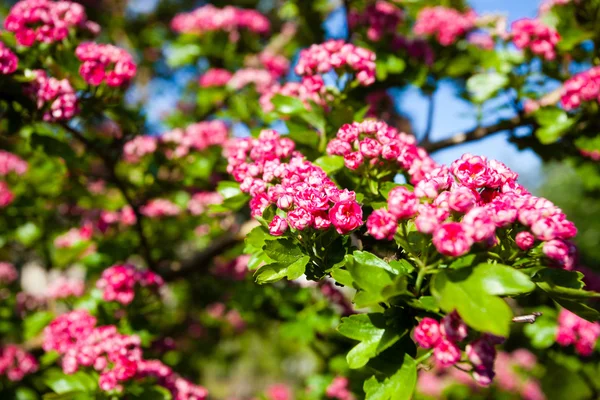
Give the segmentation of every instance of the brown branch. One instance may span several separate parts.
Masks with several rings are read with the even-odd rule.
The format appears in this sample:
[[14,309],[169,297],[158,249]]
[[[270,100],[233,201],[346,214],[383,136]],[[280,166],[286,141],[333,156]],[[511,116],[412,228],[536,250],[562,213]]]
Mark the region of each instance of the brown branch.
[[140,241],[140,247],[146,262],[151,270],[156,270],[156,265],[152,259],[150,247],[149,243],[143,230],[142,219],[142,215],[138,207],[128,193],[124,182],[118,176],[116,172],[116,161],[103,149],[85,137],[82,133],[65,123],[61,123],[61,127],[70,133],[88,149],[96,153],[103,161],[108,171],[111,180],[118,188],[127,203],[132,209],[136,217],[136,221],[135,225]]
[[497,133],[515,129],[519,127],[532,125],[532,122],[524,120],[521,116],[517,116],[510,119],[504,120],[492,125],[485,127],[478,127],[470,131],[456,134],[449,138],[434,142],[424,141],[420,144],[424,149],[431,153],[461,144],[479,140]]
[[434,119],[435,113],[435,105],[434,92],[432,92],[427,94],[428,103],[427,122],[426,128],[423,137],[421,141],[426,144],[429,140],[433,126]]
[[202,271],[206,271],[213,259],[227,250],[243,242],[243,238],[233,234],[228,234],[214,240],[204,249],[196,253],[189,259],[180,264],[172,263],[171,268],[167,270],[159,271],[161,276],[167,281],[171,281],[195,273]]

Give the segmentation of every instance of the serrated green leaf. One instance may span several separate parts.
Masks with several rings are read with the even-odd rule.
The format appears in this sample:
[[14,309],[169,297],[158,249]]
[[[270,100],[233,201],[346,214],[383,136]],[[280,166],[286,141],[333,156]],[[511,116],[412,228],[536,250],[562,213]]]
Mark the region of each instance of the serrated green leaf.
[[289,262],[281,262],[265,265],[258,270],[256,274],[256,281],[260,284],[275,282],[284,278],[285,276],[289,280],[297,279],[304,274],[306,266],[310,260],[310,256],[304,256]]
[[314,164],[320,167],[328,174],[332,174],[344,168],[344,158],[340,156],[322,156],[315,160]]
[[366,400],[409,400],[413,398],[413,394],[416,387],[417,377],[417,365],[415,360],[408,355],[405,354],[401,365],[395,373],[382,381],[373,376],[364,382],[363,388],[366,394]]
[[343,318],[341,323],[337,329],[341,334],[349,338],[360,341],[360,343],[350,350],[347,356],[347,360],[350,367],[354,369],[362,367],[372,358],[391,346],[400,339],[401,335],[406,332],[397,332],[389,328],[386,324],[383,314],[379,313],[373,313],[371,314],[358,314]]
[[527,275],[511,267],[499,264],[479,264],[474,268],[468,280],[473,282],[473,284],[482,288],[486,293],[491,295],[506,296],[528,293],[534,290],[536,286]]
[[29,340],[37,336],[44,328],[47,324],[51,322],[54,317],[53,313],[46,311],[39,311],[34,313],[27,316],[23,321],[23,336],[25,340]]

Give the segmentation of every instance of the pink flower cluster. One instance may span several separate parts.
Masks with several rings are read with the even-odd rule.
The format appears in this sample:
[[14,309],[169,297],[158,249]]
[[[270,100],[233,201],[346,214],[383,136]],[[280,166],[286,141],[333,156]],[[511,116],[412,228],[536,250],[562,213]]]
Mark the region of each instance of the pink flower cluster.
[[288,72],[290,65],[289,61],[286,57],[271,52],[267,50],[261,52],[258,57],[260,62],[263,66],[273,77],[278,78],[282,77]]
[[0,74],[6,75],[15,72],[18,66],[18,60],[17,56],[13,53],[11,49],[7,47],[4,43],[0,42]]
[[592,151],[580,149],[579,152],[582,156],[589,159],[597,162],[600,161],[600,150],[590,150]]
[[250,207],[253,216],[261,216],[266,208],[273,204],[287,213],[286,217],[275,216],[270,224],[270,234],[277,236],[283,235],[289,227],[296,230],[302,230],[312,227],[319,230],[328,229],[332,224],[339,234],[346,234],[362,225],[362,209],[356,201],[356,193],[345,190],[340,190],[322,169],[307,161],[300,155],[294,152],[295,143],[287,138],[282,138],[273,130],[263,130],[257,138],[247,138],[230,141],[224,148],[224,153],[228,161],[227,171],[240,183],[241,190],[251,195]]
[[62,357],[62,368],[65,373],[71,374],[83,368],[92,368],[100,373],[98,382],[101,390],[106,391],[121,391],[123,384],[130,380],[140,380],[146,378],[153,378],[160,385],[171,391],[174,399],[181,400],[202,400],[206,398],[208,393],[205,389],[182,378],[161,362],[157,360],[144,360],[139,337],[134,335],[129,336],[120,334],[114,325],[96,327],[97,320],[86,311],[76,310],[58,317],[45,328],[43,347],[45,351],[56,350]]
[[76,93],[67,79],[59,80],[53,77],[48,77],[45,71],[41,70],[34,70],[35,78],[26,90],[28,94],[32,95],[37,104],[37,108],[44,111],[43,117],[44,121],[57,121],[68,120],[78,113],[78,106]]
[[243,68],[236,71],[228,82],[228,86],[235,90],[239,90],[249,85],[254,85],[258,93],[263,93],[272,87],[276,83],[276,79],[271,72],[265,69],[249,68]]
[[145,216],[151,218],[173,217],[179,215],[181,212],[181,208],[177,205],[167,199],[158,198],[151,200],[140,208],[140,213]]
[[93,225],[87,223],[82,226],[78,228],[72,228],[65,233],[55,238],[54,243],[55,248],[70,248],[82,242],[88,241],[92,238],[93,232]]
[[2,208],[8,206],[13,201],[15,197],[14,195],[6,183],[7,182],[0,181],[0,208]]
[[132,226],[137,222],[137,218],[133,209],[129,206],[124,206],[121,210],[115,211],[110,211],[102,210],[97,223],[99,231],[105,232],[109,226],[119,223],[125,226]]
[[558,315],[558,328],[556,341],[559,345],[564,346],[574,345],[577,353],[583,356],[588,356],[592,355],[597,341],[600,337],[600,322],[590,322],[563,308]]
[[299,75],[304,76],[310,76],[325,73],[331,70],[341,70],[346,66],[356,74],[356,78],[361,85],[366,86],[370,85],[375,82],[375,53],[363,48],[355,46],[342,40],[330,40],[321,44],[315,44],[301,51],[298,62],[295,68],[295,72]]
[[600,101],[600,67],[592,67],[591,69],[575,75],[566,81],[563,86],[561,98],[561,105],[568,111],[578,108],[582,102],[595,101]]
[[225,69],[217,68],[211,68],[201,75],[198,82],[200,87],[206,88],[213,87],[221,87],[226,85],[230,80],[232,76],[231,72]]
[[228,128],[224,121],[218,120],[213,120],[209,121],[205,121],[192,124],[183,129],[176,129],[163,133],[159,138],[162,144],[175,144],[175,150],[167,149],[165,151],[166,157],[175,158],[186,156],[191,150],[202,151],[213,146],[223,145],[227,141],[228,135]]
[[[468,329],[456,311],[444,316],[441,323],[428,317],[422,319],[414,331],[414,338],[419,346],[427,349],[434,348],[434,357],[438,366],[443,367],[449,367],[460,361],[461,351],[457,344],[465,339],[468,334]],[[473,377],[477,383],[486,386],[491,384],[494,374],[493,366],[496,355],[495,345],[501,343],[504,339],[486,334],[466,345],[466,354],[473,367],[472,372]]]
[[354,10],[350,12],[348,17],[350,28],[354,29],[358,26],[367,26],[367,36],[369,40],[377,42],[381,40],[386,33],[394,34],[403,17],[403,11],[387,1],[377,0],[374,4],[370,4],[361,12]]
[[447,256],[458,257],[467,253],[475,243],[481,242],[485,247],[496,245],[495,233],[497,229],[511,227],[515,237],[516,245],[525,252],[533,247],[537,240],[543,241],[543,254],[555,264],[566,269],[572,269],[575,262],[575,247],[566,240],[575,236],[577,231],[573,223],[567,220],[565,214],[547,199],[536,197],[516,182],[517,174],[500,162],[483,157],[466,154],[449,167],[442,166],[425,173],[424,178],[417,182],[414,191],[401,186],[393,189],[389,194],[387,210],[377,210],[369,218],[367,225],[370,234],[377,238],[392,238],[396,232],[395,222],[412,218],[419,232],[433,235],[433,243],[440,253]]
[[553,28],[546,25],[537,19],[529,19],[525,18],[514,22],[511,27],[512,33],[512,40],[515,46],[520,49],[529,49],[533,54],[538,55],[547,60],[554,60],[556,56],[555,47],[561,38],[558,32]]
[[38,370],[38,363],[34,356],[15,345],[9,344],[4,346],[0,346],[0,377],[5,376],[10,381],[14,382],[21,381],[26,375],[34,373]]
[[12,153],[0,150],[0,176],[5,176],[12,172],[18,175],[23,175],[27,171],[28,167],[27,162]]
[[46,43],[50,43],[61,41],[67,37],[71,28],[85,24],[87,19],[84,7],[80,4],[68,1],[34,0],[22,0],[12,7],[5,21],[5,29],[14,33],[18,43],[23,46],[32,46],[35,42]]
[[73,278],[69,278],[64,276],[60,276],[49,283],[49,284],[46,290],[46,297],[53,299],[63,299],[71,297],[78,297],[82,296],[85,290],[85,284],[82,279]]
[[79,44],[74,53],[80,61],[82,61],[79,71],[84,80],[91,85],[97,86],[105,82],[108,86],[117,87],[127,84],[136,75],[137,67],[131,55],[125,50],[110,44],[101,44],[90,42],[86,42]]
[[191,198],[188,203],[188,210],[191,215],[197,216],[205,213],[210,205],[222,204],[224,198],[217,192],[200,192],[194,194]]
[[[518,349],[511,353],[498,352],[494,366],[496,373],[494,381],[500,392],[518,395],[520,399],[531,400],[545,400],[539,381],[532,376],[531,371],[536,365],[537,361],[534,355],[525,349]],[[435,367],[429,371],[420,371],[418,381],[418,393],[435,398],[443,398],[443,393],[448,387],[458,384],[468,387],[473,394],[481,394],[480,388],[476,385],[468,372],[454,368],[445,368]]]
[[266,388],[266,397],[270,400],[292,400],[293,398],[292,392],[289,386],[285,384],[273,384]]
[[311,102],[325,107],[328,99],[326,86],[321,76],[312,76],[310,77],[304,77],[301,82],[288,82],[283,85],[275,84],[263,92],[259,100],[260,105],[265,112],[270,112],[274,110],[274,106],[271,99],[277,94],[290,97],[299,98],[304,104],[305,108],[310,110],[311,106]]
[[449,46],[453,44],[460,38],[470,31],[475,27],[476,15],[474,11],[470,10],[464,13],[454,9],[440,6],[434,7],[426,7],[420,10],[415,24],[413,27],[414,34],[418,36],[434,36],[441,46]]
[[103,299],[106,301],[116,301],[124,305],[128,305],[134,300],[136,288],[141,287],[148,288],[154,292],[164,285],[163,279],[158,275],[151,271],[138,269],[134,266],[129,264],[115,265],[110,267],[103,271],[101,278],[97,281],[96,286],[103,291]]
[[134,138],[126,143],[123,148],[123,157],[125,162],[133,164],[138,163],[145,155],[154,153],[157,149],[157,138],[150,136],[145,135],[141,135]]
[[18,273],[16,269],[13,264],[6,262],[0,262],[0,284],[5,285],[9,284],[17,280],[18,276]]
[[424,149],[416,146],[416,138],[400,132],[381,121],[373,120],[367,120],[360,123],[344,124],[338,131],[336,137],[328,143],[327,150],[328,155],[339,155],[344,157],[345,166],[351,170],[356,170],[364,166],[364,168],[381,167],[394,168],[398,165],[407,171],[413,184],[423,179],[425,173],[430,171],[437,167],[436,163],[432,160]]
[[537,363],[536,356],[526,349],[518,349],[510,353],[502,352],[498,352],[495,364],[495,369],[496,373],[495,382],[499,388],[506,392],[517,394],[523,399],[528,400],[545,400],[546,398],[542,390],[538,380],[526,373],[534,369]]
[[353,400],[354,396],[349,389],[349,381],[347,377],[336,376],[326,389],[326,397],[339,400]]
[[268,33],[270,29],[270,21],[263,15],[255,10],[245,9],[229,6],[220,9],[209,4],[201,7],[193,11],[176,15],[171,22],[171,28],[178,33],[203,33],[213,31],[217,31],[236,32],[242,29],[246,29],[252,32],[263,34]]

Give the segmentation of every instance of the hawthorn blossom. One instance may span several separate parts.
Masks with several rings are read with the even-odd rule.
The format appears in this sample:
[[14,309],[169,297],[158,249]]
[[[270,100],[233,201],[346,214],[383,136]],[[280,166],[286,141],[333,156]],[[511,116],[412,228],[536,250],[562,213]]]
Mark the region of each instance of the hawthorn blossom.
[[556,57],[555,47],[561,38],[558,32],[553,28],[546,25],[537,19],[529,19],[525,18],[514,22],[511,27],[512,33],[512,40],[516,47],[520,49],[529,49],[533,54],[538,55],[547,60],[554,60]]
[[106,301],[116,301],[124,305],[130,304],[133,300],[135,296],[135,291],[137,287],[145,287],[155,291],[162,287],[164,283],[161,277],[153,272],[148,270],[141,270],[130,264],[125,264],[121,265],[115,265],[110,267],[103,271],[101,278],[97,281],[96,286],[103,291],[103,299]]
[[67,79],[59,80],[53,77],[48,77],[45,71],[41,70],[33,70],[34,79],[24,91],[33,97],[36,102],[37,108],[43,112],[43,120],[51,122],[68,120],[74,117],[78,112],[78,102],[76,94],[73,88]]
[[198,82],[200,87],[204,88],[215,87],[221,87],[226,85],[230,80],[232,76],[231,72],[225,69],[217,68],[211,68],[201,75]]
[[475,27],[476,15],[474,11],[470,10],[464,13],[454,9],[441,6],[434,7],[426,7],[420,10],[417,19],[412,31],[418,36],[433,36],[443,46],[447,46],[451,45]]
[[379,210],[375,210],[368,218],[366,223],[369,234],[375,238],[380,240],[384,239],[388,240],[392,240],[398,228],[398,221],[395,215],[385,210],[381,209]]
[[341,40],[330,40],[322,44],[314,44],[307,49],[302,50],[297,64],[294,71],[301,76],[309,76],[326,73],[331,70],[340,70],[347,67],[356,74],[356,78],[361,85],[367,86],[375,82],[375,54],[369,50],[352,45]]
[[77,58],[82,62],[79,71],[84,80],[91,85],[97,86],[104,82],[109,86],[114,87],[122,86],[130,82],[136,73],[137,67],[131,55],[125,50],[109,44],[101,44],[90,42],[85,42],[78,45],[75,51]]
[[43,43],[50,43],[62,41],[69,35],[69,30],[76,27],[85,25],[87,18],[84,7],[80,4],[70,1],[32,0],[21,0],[14,5],[10,10],[4,23],[6,30],[14,33],[17,41],[20,45],[29,47],[34,45],[36,42]]
[[22,380],[27,375],[34,373],[38,370],[39,364],[33,355],[13,344],[8,344],[0,347],[0,377],[5,376],[10,382],[17,382]]
[[6,75],[11,74],[17,70],[18,64],[18,59],[16,55],[11,49],[7,47],[4,43],[0,42],[0,74]]
[[244,29],[260,34],[268,33],[270,29],[270,21],[263,15],[256,10],[244,9],[231,6],[227,6],[221,9],[209,4],[198,8],[190,12],[177,14],[171,22],[171,28],[178,33],[193,33],[200,34],[212,31],[218,31],[235,32]]
[[356,10],[351,10],[348,17],[350,28],[355,29],[360,26],[367,26],[367,38],[372,41],[378,42],[383,38],[386,33],[394,33],[403,18],[403,11],[390,2],[378,0],[374,3],[368,5],[360,12]]
[[10,284],[15,281],[16,281],[18,277],[18,273],[14,265],[8,262],[0,262],[0,285],[5,285]]

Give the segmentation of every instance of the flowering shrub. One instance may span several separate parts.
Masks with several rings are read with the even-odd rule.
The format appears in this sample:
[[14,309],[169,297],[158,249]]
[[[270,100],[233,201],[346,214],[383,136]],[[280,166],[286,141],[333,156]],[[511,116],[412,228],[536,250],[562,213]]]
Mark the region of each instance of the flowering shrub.
[[[600,150],[597,121],[600,84],[597,77],[599,7],[595,1],[544,1],[536,19],[518,19],[509,28],[505,17],[478,13],[464,2],[347,1],[335,11],[336,2],[235,2],[221,7],[189,1],[137,2],[85,2],[22,0],[7,8],[0,48],[0,397],[23,399],[70,398],[203,400],[209,398],[380,400],[411,399],[585,399],[598,397],[597,373],[600,332],[598,260],[591,255],[597,232],[589,227],[596,204],[569,210],[554,195],[578,196],[566,188],[543,197],[529,178],[517,179],[524,166],[487,157],[485,147],[443,158],[436,153],[504,131],[511,142],[544,160],[559,160],[586,178],[581,185],[588,198],[597,199]],[[478,126],[444,139],[435,120],[438,88],[450,82],[470,107]],[[407,122],[402,101],[405,92],[420,92],[427,104],[425,129]],[[345,18],[348,35],[331,33],[331,20]]]

